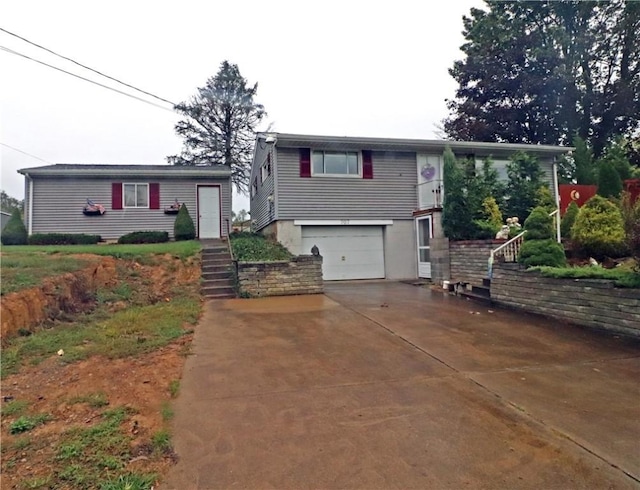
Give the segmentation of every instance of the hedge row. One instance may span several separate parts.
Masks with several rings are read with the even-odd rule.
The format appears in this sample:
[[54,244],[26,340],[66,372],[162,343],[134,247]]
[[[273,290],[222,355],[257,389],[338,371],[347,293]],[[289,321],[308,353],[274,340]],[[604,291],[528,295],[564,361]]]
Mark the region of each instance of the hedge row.
[[118,240],[118,244],[132,244],[155,243],[161,243],[169,241],[169,236],[168,232],[164,231],[137,231],[121,236]]
[[28,245],[81,245],[96,244],[102,240],[100,235],[76,234],[52,233],[48,233],[44,234],[34,234],[28,237]]

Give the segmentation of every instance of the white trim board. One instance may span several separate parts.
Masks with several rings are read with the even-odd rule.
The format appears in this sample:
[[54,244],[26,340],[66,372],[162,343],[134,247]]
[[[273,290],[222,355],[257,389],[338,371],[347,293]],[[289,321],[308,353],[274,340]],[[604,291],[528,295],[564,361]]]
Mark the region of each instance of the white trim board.
[[342,225],[347,226],[368,226],[393,225],[393,220],[373,220],[351,219],[336,219],[332,220],[294,220],[294,226],[340,226]]

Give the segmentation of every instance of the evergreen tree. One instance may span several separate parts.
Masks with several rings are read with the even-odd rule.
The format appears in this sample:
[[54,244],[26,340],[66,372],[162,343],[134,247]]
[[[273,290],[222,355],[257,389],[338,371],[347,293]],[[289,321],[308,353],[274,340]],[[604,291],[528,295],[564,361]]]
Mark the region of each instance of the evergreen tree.
[[25,245],[28,241],[28,233],[22,220],[20,211],[18,208],[14,208],[12,212],[11,217],[5,226],[0,237],[2,245]]
[[194,223],[188,211],[186,204],[183,203],[176,217],[174,224],[174,238],[176,241],[187,240],[193,240],[196,236],[196,232]]
[[592,257],[600,261],[604,256],[615,257],[623,256],[626,251],[624,220],[620,208],[602,196],[596,195],[587,201],[580,209],[575,222],[571,230],[571,238],[577,252],[586,257]]
[[537,199],[537,194],[542,184],[542,173],[536,158],[524,152],[518,152],[513,155],[511,162],[507,166],[508,181],[506,193],[506,213],[507,217],[517,217],[522,224],[536,205]]
[[573,145],[575,148],[573,155],[575,170],[574,178],[577,184],[586,185],[592,185],[597,183],[597,169],[594,161],[593,152],[585,140],[578,135],[576,135],[573,141]]
[[611,163],[610,161],[605,160],[600,163],[597,194],[605,198],[614,197],[619,197],[623,189],[622,181],[618,173]]
[[463,18],[465,43],[460,47],[466,57],[454,63],[449,72],[459,85],[454,99],[446,101],[450,114],[442,126],[449,137],[460,140],[555,144],[570,144],[574,134],[590,139],[597,157],[613,135],[631,136],[640,126],[640,2],[632,0],[588,1],[517,1],[487,0],[485,9],[472,8],[469,16]]
[[237,65],[224,61],[215,77],[208,79],[206,85],[198,89],[198,93],[187,102],[180,103],[174,109],[187,118],[178,122],[175,127],[176,134],[184,138],[184,147],[181,154],[167,157],[168,162],[175,165],[226,165],[232,169],[232,180],[237,190],[246,194],[249,187],[249,173],[255,137],[256,127],[266,115],[264,107],[253,100],[257,90],[257,83],[250,87],[241,75]]
[[443,154],[443,176],[444,196],[443,201],[442,224],[445,235],[452,240],[469,239],[468,233],[472,226],[471,217],[468,211],[465,197],[464,186],[465,177],[451,149],[447,146]]
[[571,235],[571,230],[579,212],[579,208],[576,203],[572,201],[567,208],[564,215],[561,220],[561,236],[566,239],[570,239]]

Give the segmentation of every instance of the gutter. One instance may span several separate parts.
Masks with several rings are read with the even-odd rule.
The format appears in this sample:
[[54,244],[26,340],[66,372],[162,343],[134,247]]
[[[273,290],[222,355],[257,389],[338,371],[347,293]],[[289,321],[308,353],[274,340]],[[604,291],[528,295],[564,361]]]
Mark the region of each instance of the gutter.
[[33,229],[33,180],[29,173],[24,173],[26,180],[27,178],[28,188],[28,210],[27,214],[28,218],[28,236],[32,235]]

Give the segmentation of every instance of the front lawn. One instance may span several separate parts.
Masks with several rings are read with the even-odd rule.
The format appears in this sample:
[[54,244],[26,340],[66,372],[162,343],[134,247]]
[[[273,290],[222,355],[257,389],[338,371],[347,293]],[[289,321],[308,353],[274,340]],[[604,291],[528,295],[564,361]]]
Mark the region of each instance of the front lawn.
[[616,286],[628,288],[640,288],[640,273],[636,272],[629,266],[618,267],[613,269],[607,269],[600,266],[570,267],[558,268],[546,267],[535,267],[527,270],[538,270],[544,277],[578,279],[606,279],[615,281]]

